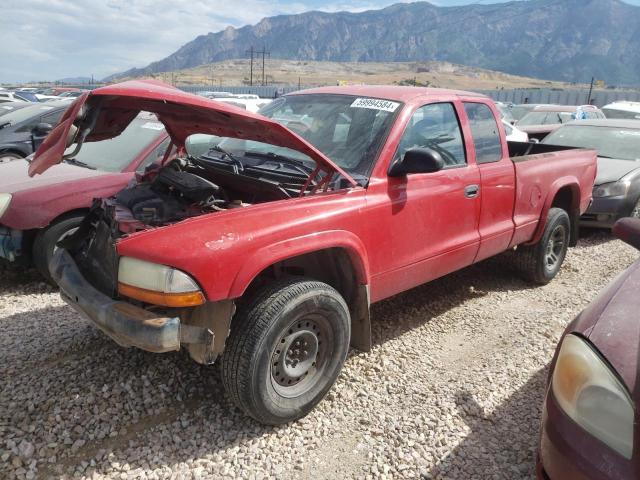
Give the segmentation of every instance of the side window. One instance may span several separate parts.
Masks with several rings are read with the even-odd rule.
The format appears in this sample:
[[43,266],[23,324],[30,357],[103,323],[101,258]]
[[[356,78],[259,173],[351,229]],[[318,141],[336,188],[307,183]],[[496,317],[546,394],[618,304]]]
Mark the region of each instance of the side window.
[[401,139],[397,155],[402,156],[408,150],[414,148],[430,148],[437,151],[443,157],[446,167],[454,167],[466,164],[465,150],[459,122],[453,104],[449,103],[436,103],[423,106],[415,111]]
[[479,164],[496,162],[502,159],[502,146],[497,123],[492,111],[487,105],[480,103],[465,103],[464,107],[469,120],[476,152],[476,162]]
[[53,126],[56,126],[60,120],[65,111],[65,109],[60,109],[58,111],[44,115],[40,118],[43,123],[47,123]]

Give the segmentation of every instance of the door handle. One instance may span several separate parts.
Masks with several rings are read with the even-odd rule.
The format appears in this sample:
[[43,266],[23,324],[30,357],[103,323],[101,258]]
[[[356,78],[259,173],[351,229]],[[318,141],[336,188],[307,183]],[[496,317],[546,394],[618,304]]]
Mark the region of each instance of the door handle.
[[467,198],[476,198],[479,194],[480,189],[479,185],[470,185],[466,186],[464,190],[465,196]]

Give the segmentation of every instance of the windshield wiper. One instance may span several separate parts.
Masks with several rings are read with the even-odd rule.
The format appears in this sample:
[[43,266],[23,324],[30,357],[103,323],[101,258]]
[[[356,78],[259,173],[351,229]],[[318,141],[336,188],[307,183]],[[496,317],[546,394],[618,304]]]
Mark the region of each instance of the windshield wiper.
[[240,171],[244,170],[244,165],[242,161],[223,148],[217,145],[210,147],[209,152],[213,150],[219,152],[223,154],[221,158],[227,157],[230,160],[238,166],[238,170]]
[[94,170],[97,170],[97,168],[74,158],[73,158],[63,160],[65,164],[66,163]]
[[6,122],[1,124],[0,125],[0,129],[4,128],[11,125],[11,123],[10,122]]
[[245,154],[247,156],[254,156],[264,158],[271,160],[294,167],[298,172],[302,173],[307,176],[311,174],[314,170],[305,164],[301,161],[282,155],[271,152],[246,151]]

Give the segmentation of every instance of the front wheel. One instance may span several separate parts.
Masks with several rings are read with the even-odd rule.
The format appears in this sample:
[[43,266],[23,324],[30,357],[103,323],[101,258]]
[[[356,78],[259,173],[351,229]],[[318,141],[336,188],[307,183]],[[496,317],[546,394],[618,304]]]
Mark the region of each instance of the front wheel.
[[337,291],[328,285],[317,281],[301,279],[288,279],[267,286],[256,292],[252,300],[245,305],[241,305],[232,323],[231,331],[222,359],[222,375],[225,388],[236,405],[246,413],[261,423],[276,425],[296,420],[308,414],[325,395],[337,379],[347,354],[350,340],[350,317],[348,308],[344,300]]
[[54,253],[57,248],[56,244],[61,240],[74,233],[78,228],[84,217],[75,215],[60,220],[54,223],[47,228],[38,233],[34,242],[32,256],[34,265],[41,275],[49,282],[53,284],[49,269],[49,263]]
[[571,224],[569,216],[565,210],[558,208],[551,208],[548,214],[543,235],[536,245],[521,247],[515,253],[514,259],[516,266],[521,272],[526,280],[542,285],[549,283],[557,274],[566,256],[570,239]]

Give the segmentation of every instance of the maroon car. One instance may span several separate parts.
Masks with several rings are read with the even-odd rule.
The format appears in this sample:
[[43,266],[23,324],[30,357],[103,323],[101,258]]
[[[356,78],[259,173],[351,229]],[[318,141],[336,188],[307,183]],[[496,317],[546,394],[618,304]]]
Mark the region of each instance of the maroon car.
[[[640,397],[639,365],[640,343],[640,321],[637,316],[640,309],[640,261],[637,261],[615,278],[581,314],[569,324],[564,333],[551,364],[547,396],[544,402],[537,470],[538,480],[616,480],[640,478],[640,431],[637,414]],[[612,231],[620,238],[640,250],[640,219],[625,218],[617,222]]]
[[109,197],[124,188],[134,176],[136,172],[140,172],[164,154],[169,144],[169,138],[162,124],[151,114],[141,114],[133,120],[119,136],[106,141],[89,143],[80,152],[35,178],[28,177],[28,160],[21,160],[0,164],[0,260],[35,265],[42,275],[49,280],[48,262],[52,255],[57,241],[75,230],[90,207],[94,198]]

